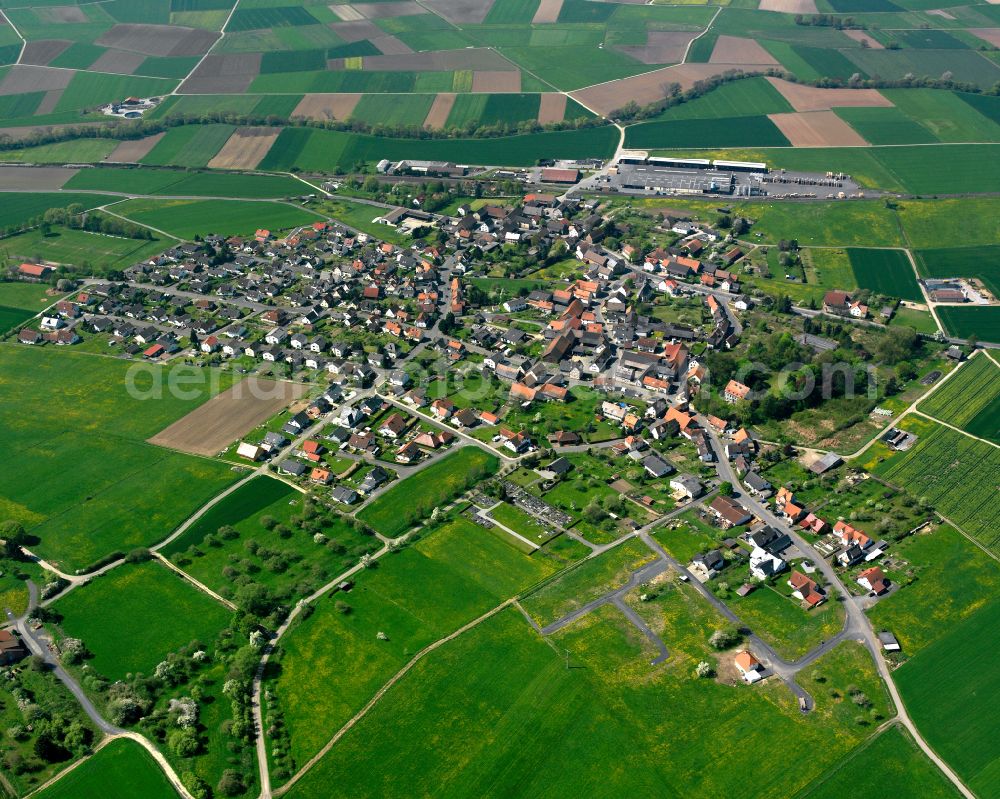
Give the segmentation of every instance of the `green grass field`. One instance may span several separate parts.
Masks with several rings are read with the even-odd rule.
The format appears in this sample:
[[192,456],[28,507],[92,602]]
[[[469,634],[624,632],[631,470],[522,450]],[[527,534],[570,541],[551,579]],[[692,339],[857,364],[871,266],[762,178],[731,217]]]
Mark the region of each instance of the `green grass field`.
[[731,608],[749,628],[766,640],[786,659],[794,660],[805,655],[822,641],[830,639],[842,629],[844,614],[836,602],[827,602],[809,611],[803,610],[797,600],[791,599],[778,591],[762,586],[746,597],[738,598],[733,594],[726,599]]
[[14,260],[33,258],[77,267],[87,274],[100,274],[109,270],[119,270],[163,251],[168,245],[160,239],[147,240],[118,237],[57,226],[47,235],[36,229],[3,240],[0,252],[6,251]]
[[920,438],[907,453],[896,453],[877,465],[875,472],[879,477],[902,487],[915,497],[925,497],[947,518],[955,523],[989,550],[996,552],[1000,543],[1000,531],[993,520],[1000,511],[1000,495],[995,488],[1000,469],[1000,449],[925,420],[914,423]]
[[792,107],[777,90],[763,77],[755,77],[723,84],[694,100],[667,109],[653,120],[706,119],[720,119],[740,117],[751,117],[764,114],[792,112]]
[[[248,581],[271,587],[277,595],[290,600],[309,594],[357,562],[362,554],[376,551],[381,545],[373,536],[366,536],[341,516],[314,514],[315,528],[306,528],[290,521],[303,513],[304,495],[284,482],[263,477],[248,482],[214,506],[182,535],[163,550],[163,554],[198,580],[227,598],[232,598],[236,587]],[[270,531],[263,523],[268,516],[279,524]],[[234,528],[237,534],[220,535],[219,530],[226,526]],[[318,542],[313,537],[318,533],[326,537]]]
[[981,341],[1000,342],[1000,308],[994,307],[975,307],[939,306],[936,310],[946,331],[951,335],[961,338],[973,338]]
[[358,517],[386,536],[394,537],[404,532],[421,519],[429,516],[434,508],[443,506],[475,480],[474,474],[480,477],[496,472],[498,459],[476,447],[464,447],[395,485],[358,513]]
[[786,138],[768,117],[759,115],[743,117],[695,119],[682,119],[643,123],[627,127],[626,133],[626,147],[648,149],[667,147],[770,147],[791,146]]
[[[799,799],[866,799],[870,793],[868,786],[874,781],[888,792],[898,796],[920,796],[929,799],[946,799],[959,796],[958,792],[916,745],[906,731],[894,725],[849,754],[842,764],[799,795]],[[865,779],[858,779],[859,774],[865,775]]]
[[916,89],[896,90],[888,89],[883,93],[902,113],[917,121],[931,132],[941,142],[988,142],[1000,140],[1000,125],[980,113],[952,92],[932,89]]
[[[291,734],[291,754],[300,767],[380,687],[424,646],[450,633],[551,573],[556,566],[544,558],[527,556],[488,531],[462,518],[448,523],[406,550],[379,560],[378,568],[358,574],[353,590],[320,600],[314,613],[282,639],[279,676],[274,683]],[[335,599],[349,606],[349,613],[337,608]],[[378,631],[385,632],[386,641],[375,638]]]
[[[41,215],[50,208],[58,207],[63,208],[73,204],[80,204],[89,209],[104,203],[107,198],[100,195],[77,192],[41,192],[37,193],[21,192],[10,192],[3,195],[4,201],[0,206],[0,228],[10,226],[22,225]],[[0,250],[4,245],[4,240],[0,240]]]
[[[222,464],[169,451],[144,443],[148,438],[206,400],[208,395],[182,400],[167,392],[154,402],[135,399],[128,393],[129,364],[118,360],[56,350],[7,345],[0,361],[0,419],[8,434],[8,454],[18,462],[18,469],[8,476],[0,490],[0,518],[19,520],[40,542],[32,548],[69,571],[86,566],[111,553],[153,543],[165,537],[188,514],[234,479],[230,470]],[[143,367],[134,377],[137,388],[150,389],[154,375],[164,376],[164,369]],[[25,415],[21,410],[25,403],[45,403],[47,415]]]
[[[601,608],[556,635],[548,647],[513,609],[493,618],[429,655],[399,682],[287,795],[295,799],[341,796],[382,796],[394,794],[393,786],[405,785],[409,794],[468,795],[719,797],[741,793],[751,770],[760,795],[792,796],[837,763],[869,733],[870,727],[855,724],[856,708],[848,699],[817,695],[817,711],[804,718],[786,688],[772,683],[751,689],[693,677],[698,660],[714,658],[706,643],[708,632],[720,623],[711,610],[688,586],[667,584],[656,601],[634,605],[671,648],[671,661],[659,667],[649,666],[654,650],[613,606]],[[838,663],[830,664],[828,685],[842,691],[852,684],[863,689],[878,707],[880,687],[872,663],[847,657],[850,674]],[[755,771],[760,746],[778,746],[796,768]],[[705,768],[704,740],[726,753],[727,768]],[[664,713],[664,707],[684,707],[687,713]],[[697,736],[692,736],[690,718],[699,718]],[[418,732],[434,728],[432,737]]]
[[905,144],[924,144],[938,142],[934,134],[898,108],[864,107],[836,108],[836,114],[849,124],[867,141],[874,145]]
[[428,94],[414,95],[365,94],[353,110],[351,117],[375,125],[411,125],[417,127],[422,125],[434,100],[433,96]]
[[1000,790],[1000,745],[991,734],[996,717],[989,711],[989,701],[1000,689],[1000,667],[989,648],[982,645],[982,641],[1000,631],[1000,602],[993,601],[961,622],[949,624],[949,629],[937,640],[908,661],[896,671],[894,677],[912,718],[929,743],[956,771],[979,796],[995,796]]
[[951,278],[957,277],[978,278],[995,294],[1000,295],[1000,245],[986,245],[984,246],[918,250],[915,254],[921,274],[928,277]]
[[102,796],[106,799],[132,799],[139,796],[149,799],[174,799],[177,795],[161,769],[152,758],[140,745],[129,739],[118,739],[110,742],[78,767],[45,790],[38,794],[39,799],[80,799],[84,797]]
[[102,162],[117,146],[119,142],[109,139],[76,139],[67,141],[13,150],[0,150],[0,161],[16,163],[51,164],[81,164]]
[[849,248],[848,253],[852,269],[859,287],[870,289],[876,293],[922,303],[923,296],[906,253],[901,250],[884,250]]
[[[957,226],[962,228],[961,247],[946,248],[959,251],[970,248],[996,244],[1000,239],[1000,199],[991,197],[975,198],[900,201],[897,207],[898,218],[903,226],[909,245],[918,251],[942,249],[942,244],[951,243],[942,241],[942,231]],[[918,262],[925,267],[924,259],[918,256]],[[950,262],[946,267],[951,268],[956,265]]]
[[253,175],[132,168],[103,168],[81,170],[68,181],[65,188],[79,190],[127,192],[138,195],[204,196],[256,199],[277,198],[296,195],[311,191],[308,186],[291,177],[276,175]]
[[205,167],[209,162],[229,139],[235,130],[234,125],[187,125],[170,129],[165,135],[142,160],[142,163],[157,166],[174,166],[194,168]]
[[47,285],[8,282],[0,284],[0,333],[10,330],[33,316],[48,305],[52,303],[55,298],[46,295]]
[[277,203],[230,200],[161,200],[141,199],[126,201],[113,206],[115,212],[132,220],[164,231],[180,238],[189,239],[196,235],[215,233],[222,235],[247,235],[262,227],[276,233],[316,221],[320,216],[300,208]]
[[229,620],[231,612],[160,563],[147,562],[143,564],[122,566],[69,593],[57,603],[56,608],[63,618],[59,626],[67,635],[81,638],[94,656],[86,662],[95,671],[113,681],[135,671],[149,675],[165,655],[196,640],[208,646]]

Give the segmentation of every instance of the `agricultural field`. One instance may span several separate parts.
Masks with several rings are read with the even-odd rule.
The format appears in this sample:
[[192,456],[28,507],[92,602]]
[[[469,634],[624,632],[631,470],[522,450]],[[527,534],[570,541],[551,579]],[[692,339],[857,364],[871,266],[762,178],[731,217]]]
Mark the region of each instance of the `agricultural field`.
[[202,172],[106,167],[82,170],[68,180],[64,188],[88,191],[112,191],[140,195],[204,196],[256,199],[278,198],[297,195],[310,190],[308,186],[293,178],[274,175],[250,175]]
[[197,235],[213,233],[221,235],[247,235],[264,226],[276,234],[289,229],[317,221],[319,215],[296,206],[265,202],[241,202],[237,200],[168,200],[138,199],[115,204],[112,209],[118,214],[138,223],[179,238],[190,239]]
[[[379,560],[377,567],[360,573],[352,590],[318,600],[315,611],[282,638],[279,669],[268,687],[280,700],[281,714],[290,732],[290,761],[301,767],[378,689],[424,647],[452,632],[553,572],[556,567],[547,558],[526,555],[482,527],[460,518],[445,522],[415,544]],[[375,637],[379,630],[386,635],[381,641]],[[272,701],[270,713],[277,712]]]
[[467,446],[441,459],[385,492],[358,513],[358,518],[373,527],[385,536],[394,537],[404,533],[410,526],[428,517],[435,508],[442,507],[464,490],[495,471],[498,466],[498,459],[474,446]]
[[[892,794],[902,796],[919,795],[928,799],[949,799],[960,796],[956,790],[918,747],[907,732],[895,724],[847,756],[842,764],[798,796],[802,799],[863,799],[870,793],[864,783],[868,780],[875,781]],[[867,776],[865,780],[858,780],[859,773]]]
[[946,384],[918,406],[918,410],[948,424],[968,430],[973,427],[982,428],[992,428],[992,437],[995,441],[1000,434],[1000,418],[995,415],[996,400],[1000,395],[1000,368],[984,353],[979,353],[952,375]]
[[[48,294],[49,287],[45,285],[8,282],[2,282],[0,286],[0,333],[5,332],[30,318],[59,298]],[[0,254],[4,249],[0,248]]]
[[148,675],[166,655],[196,640],[206,646],[210,645],[229,620],[231,611],[157,561],[123,565],[71,592],[54,605],[61,618],[57,625],[66,635],[82,639],[93,656],[87,661],[89,668],[111,680],[119,679],[130,673],[141,672]]
[[848,253],[852,269],[859,287],[869,289],[879,294],[917,302],[923,302],[923,295],[917,283],[913,268],[906,253],[902,250],[884,249],[879,250],[871,249],[849,248]]
[[117,739],[109,742],[74,770],[37,795],[41,799],[76,799],[80,797],[100,795],[106,799],[130,799],[139,796],[149,799],[174,799],[177,795],[163,772],[148,753],[137,743],[128,739]]
[[992,601],[964,620],[950,624],[940,638],[912,657],[895,672],[896,683],[912,717],[929,743],[979,795],[995,795],[1000,786],[997,774],[1000,761],[1000,746],[988,733],[994,722],[994,717],[984,705],[982,697],[994,696],[1000,688],[1000,669],[980,643],[982,636],[990,636],[1000,629],[1000,603]]
[[929,421],[908,417],[901,425],[918,433],[918,441],[908,452],[879,457],[873,473],[888,482],[905,488],[913,496],[927,499],[941,514],[990,551],[997,552],[1000,535],[993,520],[1000,509],[1000,497],[995,489],[996,476],[1000,469],[1000,449]]
[[[8,434],[8,452],[20,466],[5,482],[0,497],[0,517],[20,521],[35,541],[31,548],[68,571],[85,567],[111,554],[160,541],[196,507],[235,479],[227,466],[153,447],[145,439],[209,398],[206,393],[193,399],[182,399],[167,392],[153,402],[127,392],[129,364],[111,359],[62,351],[3,345],[0,360],[0,418]],[[134,375],[135,387],[147,392],[163,369],[150,365]],[[18,410],[25,403],[44,402],[52,417],[25,416]],[[60,480],[68,469],[74,474],[72,483]],[[114,429],[114,436],[99,434]],[[60,419],[55,427],[47,419]]]
[[936,311],[946,332],[953,336],[966,339],[971,338],[981,341],[1000,342],[1000,308],[995,306],[987,307],[963,306],[937,306]]
[[[36,193],[8,192],[3,195],[4,202],[0,206],[0,228],[20,226],[42,216],[50,208],[63,208],[75,204],[83,205],[87,209],[94,208],[106,202],[107,198],[97,194],[70,192],[42,192]],[[4,247],[0,242],[0,251]]]

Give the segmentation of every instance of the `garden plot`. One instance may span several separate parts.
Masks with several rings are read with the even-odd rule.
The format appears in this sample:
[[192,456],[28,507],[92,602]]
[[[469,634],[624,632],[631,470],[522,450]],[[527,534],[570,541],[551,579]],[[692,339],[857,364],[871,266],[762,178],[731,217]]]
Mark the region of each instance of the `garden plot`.
[[566,111],[567,99],[566,95],[555,93],[543,93],[540,98],[540,103],[537,120],[541,124],[546,124],[560,122],[564,119]]
[[206,165],[213,169],[254,169],[271,148],[280,133],[281,128],[262,126],[260,127],[245,127],[237,129],[214,157]]
[[119,24],[112,28],[97,40],[96,44],[106,47],[137,52],[152,56],[199,56],[205,54],[219,37],[219,33],[202,29],[163,25],[133,24]]
[[440,129],[444,128],[455,102],[457,94],[451,93],[439,93],[435,98],[428,112],[423,124],[427,129]]
[[682,62],[690,42],[699,34],[697,32],[665,31],[648,31],[647,36],[647,41],[645,45],[628,45],[616,46],[616,49],[646,64],[672,64]]
[[130,163],[137,163],[148,154],[164,136],[165,131],[157,134],[139,139],[122,141],[108,156],[105,160],[109,162]]
[[483,22],[488,14],[493,4],[493,0],[426,0],[421,4],[455,25],[468,24],[479,24]]
[[19,64],[45,66],[67,49],[73,43],[68,40],[39,40],[26,43]]
[[66,88],[76,73],[72,70],[60,70],[44,67],[25,65],[13,65],[0,82],[0,96],[12,95],[33,92],[62,90]]
[[324,120],[328,119],[343,120],[348,119],[362,96],[360,93],[343,93],[339,94],[305,94],[292,113],[291,117],[303,117],[316,120]]
[[778,78],[768,77],[768,81],[783,95],[797,112],[830,110],[836,107],[892,107],[893,103],[875,89],[854,89],[820,88],[794,83]]
[[776,125],[794,147],[864,146],[868,144],[858,133],[832,111],[814,111],[810,112],[768,114],[769,119]]
[[516,93],[521,91],[521,73],[516,71],[475,71],[473,74],[472,93]]
[[761,45],[757,41],[726,35],[720,35],[716,41],[709,62],[715,64],[730,64],[737,63],[759,65],[777,65],[778,61]]
[[205,94],[230,93],[244,93],[260,70],[262,53],[245,53],[241,54],[208,55],[197,68],[179,87],[178,93]]
[[291,402],[303,396],[308,388],[303,384],[273,381],[259,378],[250,378],[213,398],[170,425],[149,439],[149,443],[193,454],[208,456],[216,455],[235,440],[273,416]]

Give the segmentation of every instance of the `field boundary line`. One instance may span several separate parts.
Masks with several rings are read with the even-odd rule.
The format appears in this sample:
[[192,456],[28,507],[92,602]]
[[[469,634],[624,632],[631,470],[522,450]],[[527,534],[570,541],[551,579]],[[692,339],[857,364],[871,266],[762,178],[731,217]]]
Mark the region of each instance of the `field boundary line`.
[[943,421],[934,416],[914,408],[913,413],[930,420],[957,433],[1000,450],[1000,445],[986,439],[976,436],[953,425]]
[[233,16],[239,5],[239,0],[235,1],[228,15],[219,32],[220,35],[212,44],[201,57],[192,69],[181,79],[170,93],[170,96],[178,96],[178,90],[200,67],[204,61],[224,38],[226,34],[226,29],[230,23]]
[[274,796],[283,795],[332,749],[335,744],[360,721],[383,696],[421,660],[428,654],[492,617],[504,609],[513,606],[517,598],[512,597],[447,636],[428,645],[421,650],[386,683],[375,694],[358,713],[340,728],[325,746],[310,759],[289,781],[274,792]]
[[99,743],[92,750],[89,754],[79,759],[64,769],[58,772],[43,783],[28,793],[24,795],[23,799],[27,799],[40,793],[89,760],[102,749],[119,736],[105,735]]
[[0,10],[0,16],[12,29],[21,41],[22,43],[17,60],[15,61],[14,65],[19,65],[24,54],[27,44],[27,40],[15,25],[4,10]]
[[130,223],[135,224],[153,231],[167,238],[182,242],[185,240],[167,232],[124,216],[113,211],[109,210],[109,206],[126,200],[124,198],[111,203],[109,203],[103,206],[99,206],[95,209]]
[[232,611],[237,611],[236,605],[223,597],[171,562],[164,556],[157,551],[152,556],[169,569],[204,593],[225,606]]
[[697,36],[690,40],[685,50],[684,54],[680,63],[683,64],[687,63],[687,59],[691,48],[696,41],[709,32],[717,19],[723,8],[724,7],[720,5],[716,10],[708,24]]

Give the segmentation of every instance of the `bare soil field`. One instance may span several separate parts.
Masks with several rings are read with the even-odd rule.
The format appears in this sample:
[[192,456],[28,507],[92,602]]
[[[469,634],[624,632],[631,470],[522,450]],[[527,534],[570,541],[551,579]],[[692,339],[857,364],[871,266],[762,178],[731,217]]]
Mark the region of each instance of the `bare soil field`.
[[771,11],[789,13],[816,14],[818,11],[815,0],[760,0],[759,9],[763,11]]
[[491,9],[493,4],[493,0],[426,0],[422,4],[454,24],[479,24],[483,22]]
[[216,455],[236,440],[306,393],[307,387],[301,384],[274,381],[261,378],[249,377],[195,409],[148,440],[152,444],[203,456]]
[[42,20],[55,23],[64,23],[68,24],[79,23],[86,23],[88,20],[82,9],[75,5],[69,5],[67,6],[54,6],[47,8],[40,8],[36,10],[37,16]]
[[540,105],[537,120],[540,124],[546,124],[550,123],[561,122],[565,115],[567,100],[565,95],[558,93],[543,93],[540,97]]
[[557,21],[563,5],[563,0],[541,0],[538,8],[532,20],[532,24],[549,23],[554,23]]
[[660,31],[648,31],[646,45],[635,45],[619,46],[615,48],[633,57],[646,64],[676,64],[681,62],[691,41],[697,36],[698,32]]
[[955,20],[954,16],[948,12],[942,9],[936,9],[932,10],[928,10],[927,14],[939,16],[945,19],[951,20]]
[[757,71],[756,65],[738,64],[710,64],[692,63],[667,67],[639,75],[599,84],[572,92],[571,96],[587,107],[605,114],[621,107],[631,100],[642,106],[661,99],[666,95],[668,87],[673,83],[679,84],[684,91],[690,88],[697,82],[732,69],[742,69],[750,74]]
[[893,103],[874,89],[818,88],[789,82],[779,78],[768,77],[767,79],[788,101],[796,111],[811,111],[830,110],[836,107],[891,107]]
[[108,156],[105,160],[109,162],[136,163],[146,156],[165,134],[165,131],[157,134],[134,140],[122,141]]
[[884,49],[884,46],[865,31],[861,30],[847,29],[841,31],[850,38],[860,43],[867,43],[867,47],[871,49]]
[[147,57],[141,53],[131,51],[117,50],[110,49],[101,55],[89,68],[94,71],[130,75],[132,74]]
[[350,5],[342,4],[334,4],[327,7],[342,20],[349,22],[354,21],[359,21],[364,20],[364,16]]
[[354,3],[350,6],[367,19],[385,19],[417,15],[427,13],[415,0],[391,0],[387,2],[363,3]]
[[423,123],[425,128],[432,129],[439,129],[443,128],[454,105],[456,98],[455,93],[438,93]]
[[794,147],[866,146],[868,143],[852,128],[832,111],[813,111],[809,112],[770,114],[769,117]]
[[987,42],[996,47],[1000,47],[1000,28],[981,28],[977,29],[970,29],[969,32],[975,36]]
[[264,126],[256,127],[239,127],[215,156],[208,162],[207,167],[215,169],[255,169],[274,143],[281,131],[281,128]]
[[46,92],[38,106],[35,112],[37,116],[54,112],[63,94],[64,89],[55,89]]
[[710,59],[710,63],[717,64],[742,64],[765,65],[777,65],[778,61],[761,45],[754,40],[724,35],[720,35],[717,40]]
[[45,191],[59,190],[65,183],[79,171],[78,169],[68,169],[60,167],[38,167],[4,166],[0,168],[0,185],[6,191],[40,190]]
[[60,70],[44,67],[25,65],[13,65],[0,83],[0,96],[41,91],[61,90],[66,88],[76,73],[72,70]]
[[385,32],[372,22],[360,18],[359,21],[332,23],[329,24],[330,29],[334,31],[341,39],[348,43],[377,38],[384,36]]
[[153,56],[200,56],[207,52],[220,34],[214,31],[167,25],[135,24],[117,24],[99,38],[95,43],[102,46],[125,50],[129,50]]
[[299,116],[316,120],[325,120],[329,119],[344,120],[350,116],[363,95],[359,93],[342,93],[338,94],[305,94],[292,113],[292,117]]
[[183,82],[177,93],[211,94],[216,93],[244,93],[259,72],[261,57],[261,53],[244,53],[240,54],[208,55],[189,78]]
[[517,71],[475,71],[473,74],[472,93],[516,93],[521,91],[521,74]]
[[372,44],[380,50],[383,55],[403,55],[415,52],[409,46],[395,36],[389,36],[380,36],[371,40]]
[[20,64],[44,66],[48,64],[72,44],[70,40],[39,40],[28,42],[23,51]]
[[515,67],[495,51],[483,48],[413,53],[397,55],[363,56],[363,69],[374,71],[434,71],[475,70],[505,72],[516,71]]

